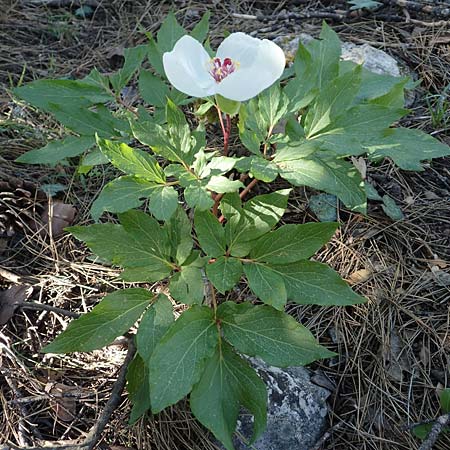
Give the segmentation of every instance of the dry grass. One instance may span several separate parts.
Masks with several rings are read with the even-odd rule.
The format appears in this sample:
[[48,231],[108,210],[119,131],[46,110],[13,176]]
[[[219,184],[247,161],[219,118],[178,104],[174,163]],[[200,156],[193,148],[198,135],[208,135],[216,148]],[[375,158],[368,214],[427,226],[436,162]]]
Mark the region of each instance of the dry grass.
[[[353,283],[354,289],[369,299],[367,304],[355,307],[330,308],[290,305],[289,311],[312,330],[322,343],[339,354],[336,358],[312,365],[318,383],[334,387],[330,403],[330,425],[337,425],[323,449],[406,450],[418,448],[418,442],[404,426],[438,415],[437,390],[449,385],[449,316],[448,303],[450,284],[450,163],[447,158],[431,163],[423,173],[405,173],[388,163],[368,167],[368,174],[382,194],[389,193],[402,207],[407,218],[394,224],[374,202],[367,218],[341,211],[341,229],[331,243],[317,255]],[[19,154],[42,145],[48,135],[59,135],[63,130],[50,118],[11,103],[5,89],[35,78],[66,76],[80,78],[94,66],[105,72],[114,71],[121,62],[117,49],[146,41],[141,29],[154,32],[172,5],[187,28],[209,7],[212,11],[213,43],[224,30],[243,30],[271,38],[301,30],[316,34],[321,24],[316,19],[301,23],[297,20],[260,22],[233,18],[232,13],[269,15],[287,8],[293,11],[312,11],[336,5],[342,8],[343,2],[244,1],[208,2],[183,1],[173,2],[105,0],[90,20],[75,19],[69,8],[30,7],[13,0],[0,12],[0,84],[2,91],[0,142],[0,177],[12,176],[42,183],[62,183],[68,188],[58,197],[78,208],[77,223],[88,223],[90,203],[112,174],[110,168],[98,168],[88,177],[77,177],[73,166],[42,167],[20,166],[12,162]],[[116,373],[126,351],[120,344],[96,352],[49,358],[39,353],[39,349],[65,327],[70,319],[51,312],[20,310],[0,331],[0,403],[0,436],[13,442],[66,441],[77,440],[89,430],[107,400]],[[0,242],[1,265],[16,274],[34,276],[33,300],[77,312],[85,312],[106,293],[123,285],[117,278],[118,272],[90,261],[89,254],[67,235],[50,241],[26,225],[25,233]],[[435,122],[425,99],[439,93],[450,83],[449,33],[441,26],[386,22],[361,18],[349,24],[334,24],[343,39],[357,43],[369,42],[399,58],[423,80],[412,114],[404,120],[404,125],[418,127],[450,143],[449,122]],[[130,427],[126,424],[130,406],[125,397],[104,433],[102,449],[112,444],[145,449],[216,449],[201,426],[193,419],[185,402]],[[307,207],[307,192],[298,188],[291,200],[286,220],[293,223],[314,220]],[[65,404],[66,413],[74,415],[68,421],[55,406],[58,400],[51,388],[57,383],[63,385],[75,404]],[[439,450],[450,449],[450,437],[442,436],[435,448]],[[420,20],[432,21],[424,15]]]

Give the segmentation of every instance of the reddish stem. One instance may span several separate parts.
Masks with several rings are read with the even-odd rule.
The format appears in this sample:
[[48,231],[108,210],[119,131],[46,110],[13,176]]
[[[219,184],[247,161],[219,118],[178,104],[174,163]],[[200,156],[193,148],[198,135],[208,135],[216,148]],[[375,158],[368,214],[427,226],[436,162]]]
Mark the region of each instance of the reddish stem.
[[223,193],[218,193],[220,194],[216,194],[216,195],[214,198],[215,203],[214,204],[212,209],[212,213],[217,216],[218,214],[218,209],[220,202],[224,195]]
[[231,122],[231,118],[229,114],[226,114],[226,127],[224,130],[224,149],[223,154],[224,156],[228,156],[228,150],[229,140],[231,132],[231,126],[232,126]]
[[[258,181],[255,177],[244,189],[240,194],[240,198],[243,199],[248,193],[258,182]],[[224,220],[225,220],[225,218],[222,214],[218,219],[221,224]]]
[[240,198],[243,199],[252,188],[257,184],[258,181],[255,177],[244,189],[240,194]]

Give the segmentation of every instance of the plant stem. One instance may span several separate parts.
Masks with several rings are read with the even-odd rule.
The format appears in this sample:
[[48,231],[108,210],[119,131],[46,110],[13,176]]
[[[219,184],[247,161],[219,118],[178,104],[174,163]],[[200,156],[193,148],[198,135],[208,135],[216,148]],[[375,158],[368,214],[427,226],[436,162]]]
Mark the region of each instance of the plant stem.
[[222,116],[222,112],[217,104],[216,107],[218,114],[219,119],[222,130],[223,135],[225,136],[226,132],[226,131]]
[[220,202],[224,195],[223,193],[218,193],[220,194],[216,194],[216,195],[214,198],[214,202],[215,202],[212,209],[212,213],[216,216],[218,215],[218,210]]
[[[255,178],[248,184],[240,194],[240,198],[243,199],[252,188],[257,184],[258,180]],[[224,220],[225,220],[225,218],[222,214],[218,219],[221,224]],[[244,179],[248,177],[248,175],[244,178]],[[213,210],[214,212],[214,207]]]
[[243,199],[247,194],[258,182],[258,181],[255,177],[244,189],[240,194],[240,198]]
[[228,156],[228,152],[229,140],[231,132],[231,126],[232,126],[231,122],[231,118],[229,114],[226,114],[226,128],[224,131],[224,149],[223,154],[224,156]]

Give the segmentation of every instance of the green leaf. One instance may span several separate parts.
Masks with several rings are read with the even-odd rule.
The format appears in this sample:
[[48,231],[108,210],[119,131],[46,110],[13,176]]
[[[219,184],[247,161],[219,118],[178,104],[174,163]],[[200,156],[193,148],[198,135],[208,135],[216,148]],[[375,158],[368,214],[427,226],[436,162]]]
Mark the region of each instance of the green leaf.
[[351,290],[347,283],[333,270],[325,264],[312,261],[297,261],[299,262],[282,265],[270,265],[273,270],[283,277],[286,287],[288,299],[300,304],[314,304],[327,306],[336,305],[351,305],[365,302],[366,300]]
[[238,113],[241,106],[241,102],[233,100],[231,100],[221,96],[220,94],[216,94],[215,98],[218,106],[221,111],[232,116],[236,115]]
[[168,276],[173,268],[169,259],[170,251],[170,244],[166,232],[161,228],[156,220],[140,211],[133,210],[120,215],[122,225],[104,224],[98,224],[85,227],[75,226],[68,229],[73,235],[84,242],[98,256],[109,261],[114,264],[120,265],[127,269],[122,275],[123,279],[128,279],[128,270],[134,281],[158,281]]
[[83,78],[81,82],[98,87],[104,90],[109,91],[110,89],[110,84],[108,76],[105,75],[99,72],[97,68],[95,68],[90,71],[88,75]]
[[315,135],[329,125],[337,117],[349,108],[352,103],[361,82],[361,66],[356,66],[355,69],[335,79],[322,89],[312,107],[309,108],[305,120],[305,130],[308,138]]
[[210,257],[216,257],[224,255],[226,251],[225,231],[224,228],[216,216],[209,211],[203,211],[195,210],[194,220],[196,233],[202,250]]
[[171,243],[171,255],[176,261],[178,265],[182,265],[190,255],[193,246],[193,242],[191,234],[192,229],[190,220],[182,207],[179,205],[173,216],[164,224],[169,240]]
[[139,149],[134,149],[123,143],[98,138],[97,143],[100,149],[113,165],[129,175],[133,175],[144,178],[149,181],[153,181],[157,183],[163,184],[166,182],[164,173],[154,157],[147,153]]
[[389,91],[384,94],[373,99],[369,100],[369,103],[383,106],[391,108],[395,108],[399,109],[404,107],[405,103],[405,87],[408,83],[409,79],[405,77],[400,79],[401,81],[394,85]]
[[143,61],[147,54],[148,50],[147,45],[140,45],[138,46],[124,49],[124,55],[125,61],[123,67],[115,73],[110,76],[110,81],[113,88],[118,95],[121,90],[131,79],[136,71],[140,68]]
[[237,259],[230,257],[221,256],[212,263],[206,265],[206,274],[216,289],[223,294],[234,287],[238,282],[242,274],[242,263]]
[[304,185],[336,195],[348,208],[355,211],[365,213],[366,209],[366,196],[364,188],[364,184],[358,171],[352,164],[344,160],[329,158],[321,158],[318,156],[310,156],[310,157],[284,162],[278,164],[280,176],[296,186],[302,186]]
[[248,303],[237,304],[233,302],[225,302],[218,307],[218,317],[220,318],[224,337],[229,342],[239,351],[247,355],[260,357],[270,365],[282,367],[305,365],[319,359],[331,357],[334,353],[319,345],[309,330],[300,324],[290,315],[266,305],[254,306]]
[[[166,104],[166,118],[168,126],[168,130],[172,145],[179,152],[183,154],[188,154],[191,148],[191,138],[190,129],[183,112],[169,99]],[[193,161],[192,155],[189,161]]]
[[212,175],[205,188],[218,193],[224,193],[235,192],[244,187],[243,183],[238,180],[230,180],[224,176],[216,175]]
[[[323,25],[319,40],[314,39],[305,46],[300,44],[294,60],[294,67],[296,74],[296,86],[290,89],[295,92],[294,88],[297,87],[296,98],[298,99],[307,98],[309,93],[314,90],[321,91],[329,82],[337,77],[339,69],[339,62],[341,51],[341,43],[336,33],[323,21]],[[293,92],[287,92],[290,99]]]
[[378,192],[373,185],[366,181],[364,184],[366,192],[367,198],[371,200],[382,201],[382,197],[380,196]]
[[109,163],[108,159],[100,150],[97,146],[90,150],[82,157],[78,167],[77,172],[80,173],[85,174],[89,172],[93,166],[95,166]]
[[112,136],[120,137],[119,128],[121,125],[121,121],[117,119],[104,107],[98,106],[95,112],[82,107],[71,107],[65,104],[51,104],[49,110],[55,117],[60,122],[68,128],[82,135],[93,135],[97,134],[101,137],[111,138]]
[[450,147],[440,142],[431,136],[419,130],[408,129],[404,128],[393,128],[386,131],[384,137],[375,143],[369,144],[367,146],[370,158],[375,160],[384,157],[390,157],[401,169],[408,170],[423,171],[421,161],[444,156],[450,155]]
[[139,207],[145,199],[149,198],[156,189],[160,189],[160,186],[152,182],[139,178],[131,176],[123,176],[113,180],[106,185],[92,205],[90,213],[96,222],[104,212],[121,213],[125,212],[131,209]]
[[282,277],[268,266],[263,264],[246,263],[244,266],[244,272],[247,278],[250,289],[257,297],[265,303],[272,306],[276,309],[283,310],[287,300],[287,294],[284,281]]
[[137,350],[145,365],[148,365],[151,357],[157,344],[169,328],[174,323],[173,306],[169,299],[164,294],[159,294],[156,299],[144,314],[139,324],[138,330],[136,334],[136,342]]
[[401,209],[393,199],[387,195],[384,195],[382,198],[383,204],[381,205],[383,210],[385,213],[387,215],[392,219],[396,221],[402,220],[404,219],[404,215]]
[[[159,257],[162,261],[166,262],[166,258],[170,253],[170,244],[165,229],[161,227],[155,219],[141,211],[137,210],[132,210],[119,215],[120,221],[125,231],[139,242],[142,248],[151,253],[155,257]],[[137,255],[136,256],[136,260],[138,260]]]
[[152,410],[156,414],[166,407],[177,402],[190,392],[194,384],[198,382],[205,368],[207,361],[213,354],[218,341],[218,334],[212,311],[209,307],[193,306],[182,314],[169,329],[156,346],[150,361],[150,386]]
[[264,182],[270,182],[274,180],[278,175],[278,168],[274,162],[265,159],[260,157],[252,158],[251,167],[250,171],[253,177]]
[[130,414],[129,423],[131,425],[135,423],[146,411],[150,409],[150,397],[148,377],[148,369],[145,365],[143,360],[139,354],[137,354],[131,362],[128,368],[126,377],[127,381],[127,389],[129,398],[133,406]]
[[299,141],[294,141],[290,142],[286,145],[283,145],[278,148],[273,161],[276,163],[287,161],[291,161],[306,157],[319,150],[318,144],[313,140],[303,140]]
[[246,361],[239,357],[226,342],[222,342],[208,362],[200,380],[193,388],[190,398],[190,405],[193,413],[202,424],[213,432],[216,438],[222,442],[227,450],[234,450],[232,437],[235,430],[241,405],[254,416],[254,425],[253,442],[262,433],[266,426],[267,394],[266,387],[264,383]]
[[215,104],[211,101],[207,100],[205,102],[199,105],[195,112],[195,115],[198,116],[204,116],[214,105]]
[[349,109],[313,138],[319,144],[322,149],[332,151],[339,155],[358,155],[367,151],[367,147],[374,143],[382,140],[384,132],[392,123],[400,118],[405,114],[406,110],[387,108],[383,106],[372,104],[362,104]]
[[210,11],[206,11],[203,15],[200,21],[197,23],[189,34],[195,39],[202,43],[206,40],[208,34],[209,28],[209,20],[211,15]]
[[172,10],[166,17],[161,26],[157,34],[157,46],[161,53],[172,51],[175,44],[186,32],[183,27],[181,27],[176,18]]
[[412,429],[413,433],[419,438],[423,440],[427,438],[428,434],[430,433],[432,429],[433,423],[429,423],[425,424],[422,424],[417,426]]
[[268,233],[264,235],[255,242],[250,253],[250,258],[256,260],[274,264],[286,264],[309,258],[315,254],[323,245],[329,241],[334,234],[338,226],[336,223],[308,223],[306,224],[290,224],[282,226],[276,230]]
[[276,83],[261,93],[258,97],[258,108],[267,128],[273,128],[286,113],[289,102],[289,98],[287,96],[281,89],[278,83]]
[[175,212],[178,206],[178,194],[176,190],[171,186],[158,186],[152,193],[150,197],[150,203],[149,207],[150,211],[155,218],[162,221],[166,221],[170,219]]
[[212,157],[210,161],[207,165],[207,169],[209,170],[212,175],[223,174],[228,172],[234,168],[236,164],[240,162],[244,158],[238,158],[222,156]]
[[139,91],[143,99],[147,104],[159,107],[165,107],[167,99],[169,95],[169,88],[165,82],[158,77],[152,74],[151,72],[142,70],[139,77]]
[[[285,211],[290,191],[290,189],[286,189],[254,197],[246,203],[242,209],[235,209],[235,213],[230,216],[225,227],[225,234],[229,252],[233,256],[241,257],[246,256],[249,252],[251,247],[247,243],[258,238],[272,229],[281,218]],[[224,199],[227,201],[229,197]]]
[[439,398],[441,409],[444,414],[448,414],[450,411],[450,388],[445,388],[440,392],[439,397]]
[[88,313],[73,321],[69,325],[55,340],[41,350],[46,353],[65,353],[81,351],[86,352],[101,348],[111,343],[116,337],[125,333],[138,319],[147,307],[154,297],[153,293],[147,290],[138,288],[126,289],[119,290],[105,296],[103,300]]
[[147,57],[151,65],[159,75],[165,77],[165,71],[163,65],[162,56],[163,52],[159,49],[157,44],[150,32],[145,33],[149,41],[148,44]]
[[175,273],[170,282],[169,290],[172,297],[178,301],[189,305],[202,303],[204,295],[204,285],[202,277],[201,269],[197,267],[187,266],[182,266],[179,272]]
[[69,108],[86,108],[94,104],[105,103],[113,100],[113,97],[101,87],[90,84],[82,81],[68,80],[59,79],[61,80],[37,80],[24,86],[13,89],[13,93],[22,99],[36,107],[48,112],[52,112],[51,105],[64,105]]
[[197,209],[203,211],[207,210],[214,205],[214,200],[212,200],[210,193],[206,190],[205,186],[200,183],[196,181],[185,188],[184,195],[186,201],[189,207]]
[[61,140],[55,140],[51,141],[44,147],[27,152],[16,159],[16,162],[31,164],[54,164],[66,158],[78,156],[90,148],[95,144],[95,138],[91,136],[82,136],[78,137],[74,136],[68,136]]
[[239,134],[242,144],[251,152],[257,155],[262,154],[260,149],[263,138],[253,131],[245,128]]
[[131,127],[134,137],[143,144],[148,146],[156,153],[162,156],[169,161],[175,161],[189,166],[192,161],[191,155],[186,155],[178,148],[174,144],[162,126],[153,122],[139,119],[139,120],[130,122]]

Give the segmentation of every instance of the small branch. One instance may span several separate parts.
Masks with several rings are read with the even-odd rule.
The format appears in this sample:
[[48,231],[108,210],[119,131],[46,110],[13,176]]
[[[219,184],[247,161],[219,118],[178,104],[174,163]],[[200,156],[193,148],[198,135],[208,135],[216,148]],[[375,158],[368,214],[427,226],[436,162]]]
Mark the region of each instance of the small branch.
[[89,6],[95,8],[99,6],[99,2],[96,0],[23,0],[23,4],[31,6],[38,6],[55,7],[62,8],[60,7],[77,6],[77,7],[84,6]]
[[39,284],[39,280],[37,278],[30,276],[21,276],[14,273],[4,268],[0,267],[0,278],[6,279],[5,280],[15,284],[21,284],[34,285]]
[[39,447],[20,447],[8,441],[5,443],[7,447],[0,447],[0,450],[80,450],[92,450],[100,439],[103,431],[111,416],[119,405],[121,400],[121,396],[126,383],[126,376],[129,365],[134,357],[136,350],[133,339],[128,339],[128,351],[123,364],[120,369],[116,380],[113,386],[110,397],[95,424],[82,443],[69,445],[62,445]]
[[339,429],[343,426],[343,422],[339,422],[333,426],[328,430],[327,430],[310,450],[320,450],[329,438],[332,436],[333,432]]
[[100,438],[102,433],[112,414],[119,405],[121,400],[121,396],[126,383],[126,376],[128,367],[135,355],[136,349],[133,339],[129,339],[128,346],[128,351],[122,367],[120,369],[117,379],[114,383],[110,397],[96,423],[86,437],[85,446],[90,450],[92,449]]
[[418,450],[430,450],[432,449],[440,434],[449,423],[450,421],[450,413],[441,416],[436,419],[434,423],[430,432],[425,440],[424,440]]
[[411,11],[419,12],[431,15],[431,16],[443,18],[450,18],[450,7],[442,7],[436,6],[429,4],[428,5],[423,2],[416,1],[412,0],[381,0],[382,3],[387,6],[397,6],[405,9]]
[[74,318],[79,318],[81,314],[67,310],[36,302],[27,302],[20,305],[20,309],[42,310],[53,312],[66,316]]

